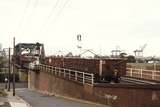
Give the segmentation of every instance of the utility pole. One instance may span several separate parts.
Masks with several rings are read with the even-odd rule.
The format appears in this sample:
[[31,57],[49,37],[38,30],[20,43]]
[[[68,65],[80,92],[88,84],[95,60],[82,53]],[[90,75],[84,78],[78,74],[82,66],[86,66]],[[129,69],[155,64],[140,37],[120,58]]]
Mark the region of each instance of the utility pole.
[[9,52],[8,65],[8,70],[9,68],[8,73],[8,91],[10,91],[10,79],[11,69],[10,56],[10,50],[11,48],[9,46]]
[[13,39],[13,96],[15,96],[15,36]]

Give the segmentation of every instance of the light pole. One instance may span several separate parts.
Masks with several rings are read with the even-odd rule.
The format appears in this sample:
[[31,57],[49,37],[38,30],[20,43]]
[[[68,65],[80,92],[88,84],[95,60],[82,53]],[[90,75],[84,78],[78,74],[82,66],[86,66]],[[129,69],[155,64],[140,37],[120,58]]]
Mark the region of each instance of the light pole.
[[13,96],[15,96],[15,36],[13,39]]
[[9,48],[9,52],[8,65],[9,70],[8,73],[8,91],[10,91],[10,75],[11,71],[10,67],[11,69],[10,62],[10,46]]

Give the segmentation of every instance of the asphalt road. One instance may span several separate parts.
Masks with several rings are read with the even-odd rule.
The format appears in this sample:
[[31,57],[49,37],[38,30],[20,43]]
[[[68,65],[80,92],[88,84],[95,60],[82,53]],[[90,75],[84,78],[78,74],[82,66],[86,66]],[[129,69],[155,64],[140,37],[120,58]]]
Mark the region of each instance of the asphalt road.
[[17,89],[16,92],[17,95],[27,102],[33,107],[103,107],[102,105],[90,104],[78,101],[66,99],[65,98],[52,96],[45,95],[36,91],[32,91],[27,89],[28,88],[22,88],[24,89],[20,88],[22,89]]

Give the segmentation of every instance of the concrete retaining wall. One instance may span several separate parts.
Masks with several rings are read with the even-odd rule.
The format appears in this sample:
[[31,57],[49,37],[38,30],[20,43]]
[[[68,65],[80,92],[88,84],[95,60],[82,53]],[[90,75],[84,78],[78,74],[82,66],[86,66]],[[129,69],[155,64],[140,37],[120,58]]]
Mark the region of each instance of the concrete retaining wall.
[[110,105],[112,107],[160,107],[160,86],[152,86],[136,85],[116,84],[96,84],[93,86],[85,84],[80,84],[73,81],[70,81],[62,78],[56,77],[45,72],[42,72],[42,71],[38,73],[30,71],[29,74],[29,87],[36,90],[52,94],[57,95],[68,97],[72,98],[85,100],[103,104],[108,105]]

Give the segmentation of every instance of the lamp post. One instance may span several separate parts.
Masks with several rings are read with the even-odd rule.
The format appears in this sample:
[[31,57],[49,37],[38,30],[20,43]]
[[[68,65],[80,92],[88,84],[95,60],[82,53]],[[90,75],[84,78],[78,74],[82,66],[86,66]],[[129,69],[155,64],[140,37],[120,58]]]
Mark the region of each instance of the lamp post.
[[15,36],[13,39],[13,96],[15,96]]
[[11,68],[10,64],[11,66],[10,61],[10,46],[9,48],[9,52],[8,65],[9,70],[8,73],[8,91],[10,91],[10,77],[11,72]]

